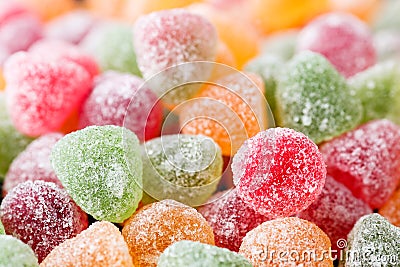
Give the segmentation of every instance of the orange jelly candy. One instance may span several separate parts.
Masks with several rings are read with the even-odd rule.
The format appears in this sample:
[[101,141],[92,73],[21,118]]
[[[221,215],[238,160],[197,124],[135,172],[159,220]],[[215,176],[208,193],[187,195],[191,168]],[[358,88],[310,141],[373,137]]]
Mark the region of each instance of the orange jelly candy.
[[329,237],[318,227],[314,224],[305,220],[300,219],[296,217],[288,217],[265,222],[246,234],[238,252],[246,257],[255,267],[286,266],[331,267],[333,263],[331,255],[331,243]]
[[31,9],[38,13],[39,16],[44,20],[49,20],[76,8],[76,2],[73,0],[17,0],[22,3]]
[[143,266],[149,267],[157,265],[158,258],[166,248],[172,244],[182,240],[189,240],[214,245],[214,238],[213,231],[204,218],[195,209],[178,202],[171,200],[165,200],[147,205],[142,208],[129,219],[124,225],[122,233],[128,245],[133,260],[134,266],[138,267]]
[[73,238],[65,241],[51,252],[40,265],[42,267],[52,267],[56,266],[71,267],[75,266],[86,267],[99,267],[110,266],[133,267],[133,263],[127,246],[118,228],[111,223],[103,221],[101,222],[96,222],[90,226],[90,227]]
[[399,213],[400,207],[400,189],[398,189],[381,208],[380,207],[379,213],[386,218],[389,222],[398,227],[400,227],[400,211]]
[[180,115],[180,123],[182,133],[195,135],[199,134],[211,137],[220,147],[223,155],[227,156],[235,154],[245,140],[253,136],[267,127],[266,106],[266,102],[262,91],[264,87],[261,78],[254,74],[247,74],[247,78],[241,73],[234,73],[218,79],[215,83],[219,85],[209,85],[204,87],[197,98],[191,100],[183,104],[178,111]]

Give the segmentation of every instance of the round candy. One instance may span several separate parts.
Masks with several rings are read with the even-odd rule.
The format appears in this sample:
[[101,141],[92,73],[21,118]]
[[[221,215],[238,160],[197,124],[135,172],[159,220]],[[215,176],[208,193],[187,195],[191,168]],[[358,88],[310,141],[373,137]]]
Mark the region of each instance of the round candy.
[[177,135],[166,135],[146,142],[142,150],[143,168],[143,190],[149,195],[157,200],[166,199],[173,199],[191,206],[198,206],[203,204],[213,193],[216,189],[222,174],[222,160],[221,151],[217,144],[210,138],[199,135],[188,135],[181,134]]
[[35,136],[59,130],[75,109],[80,105],[91,89],[91,78],[88,72],[79,65],[72,61],[63,58],[57,60],[36,55],[21,52],[11,56],[5,65],[5,72],[8,110],[16,128],[23,133],[30,136]]
[[95,222],[87,229],[75,237],[64,242],[53,250],[40,265],[42,267],[67,266],[94,267],[118,266],[119,267],[133,267],[132,259],[127,246],[118,228],[111,223],[102,221],[104,222]]
[[98,220],[106,220],[112,222],[122,222],[130,216],[135,211],[142,196],[142,163],[139,144],[137,137],[127,129],[116,126],[91,126],[64,136],[53,148],[51,157],[52,165],[56,174],[71,197],[83,210]]
[[0,216],[7,234],[11,234],[30,246],[38,257],[40,263],[56,246],[66,240],[75,236],[88,227],[88,220],[87,216],[72,200],[65,191],[57,186],[53,183],[41,181],[28,181],[20,184],[9,192],[2,202],[0,209]]
[[262,54],[267,54],[272,55],[286,61],[290,60],[294,55],[296,51],[295,50],[297,43],[297,41],[299,30],[293,29],[281,31],[268,35],[266,39],[262,40],[261,47]]
[[4,235],[5,234],[5,230],[3,225],[1,221],[0,222],[0,235]]
[[38,260],[30,247],[16,238],[8,235],[0,235],[0,252],[1,250],[0,259],[0,266],[7,267],[23,266],[26,267],[39,267]]
[[362,108],[358,99],[353,96],[345,80],[323,56],[312,52],[306,51],[301,53],[294,57],[288,65],[282,68],[278,81],[277,92],[276,92],[278,112],[277,116],[278,120],[278,125],[294,129],[303,133],[317,144],[330,139],[357,126],[361,118]]
[[340,240],[346,239],[348,234],[351,230],[359,218],[372,212],[371,208],[361,200],[357,198],[342,184],[338,182],[328,175],[327,177],[325,185],[319,197],[305,210],[298,214],[298,217],[314,223],[322,229],[330,238],[333,250],[343,249],[342,245]]
[[398,227],[400,227],[400,212],[399,214],[400,206],[400,190],[397,190],[389,199],[379,210],[379,213],[386,218],[389,222]]
[[189,241],[180,241],[173,244],[166,249],[160,257],[158,262],[157,267],[167,267],[186,266],[201,267],[205,266],[226,267],[252,267],[249,261],[243,256],[230,251],[229,250],[197,242]]
[[84,128],[90,125],[111,125],[124,126],[136,134],[140,141],[154,138],[160,135],[163,116],[161,103],[159,103],[156,95],[147,87],[143,85],[144,81],[136,76],[114,72],[106,72],[97,77],[94,88],[88,98],[82,106],[80,114],[80,128]]
[[214,245],[214,240],[213,231],[204,218],[193,208],[172,200],[164,200],[159,202],[153,203],[143,207],[130,218],[124,225],[122,233],[127,243],[135,266],[139,267],[144,266],[149,267],[156,266],[159,257],[164,250],[172,244],[182,240],[189,240]]
[[243,239],[248,232],[269,219],[265,216],[257,213],[240,198],[237,193],[237,189],[232,189],[215,194],[208,202],[207,204],[199,208],[199,211],[204,217],[213,229],[215,240],[215,244],[220,247],[228,249],[232,251],[238,251]]
[[373,208],[379,208],[385,203],[395,190],[400,180],[400,127],[387,120],[376,120],[363,125],[356,129],[346,133],[328,142],[321,146],[321,152],[327,165],[328,174],[349,188],[355,196],[361,199]]
[[299,34],[297,46],[297,51],[310,50],[322,54],[335,66],[338,71],[346,77],[349,77],[375,64],[376,60],[376,53],[373,44],[372,36],[367,25],[352,15],[344,13],[328,13],[316,18],[305,27]]
[[274,128],[259,133],[245,142],[234,157],[232,164],[233,178],[240,198],[257,212],[271,218],[290,216],[299,212],[307,208],[320,194],[325,183],[326,175],[326,171],[325,164],[317,146],[308,138],[303,134],[287,128]]
[[62,187],[61,183],[54,172],[50,160],[51,151],[56,142],[64,136],[59,133],[50,133],[42,136],[34,141],[14,159],[6,175],[2,188],[4,197],[12,188],[23,182],[28,181],[42,180],[55,183],[61,187]]
[[332,259],[330,253],[331,242],[325,233],[313,223],[294,217],[287,217],[266,222],[249,232],[243,240],[239,253],[246,257],[252,263],[254,267],[275,266],[299,266],[322,267],[333,267]]

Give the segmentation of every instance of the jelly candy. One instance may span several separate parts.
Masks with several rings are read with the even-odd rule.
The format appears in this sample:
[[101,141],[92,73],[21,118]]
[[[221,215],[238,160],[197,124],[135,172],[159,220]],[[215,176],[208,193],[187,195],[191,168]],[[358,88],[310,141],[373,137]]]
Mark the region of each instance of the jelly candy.
[[389,222],[398,227],[400,227],[400,215],[399,211],[400,203],[400,190],[397,190],[389,199],[379,210],[379,213],[386,218]]
[[0,252],[1,250],[0,259],[0,266],[7,267],[23,266],[26,267],[39,267],[38,260],[30,247],[16,238],[8,235],[0,235]]

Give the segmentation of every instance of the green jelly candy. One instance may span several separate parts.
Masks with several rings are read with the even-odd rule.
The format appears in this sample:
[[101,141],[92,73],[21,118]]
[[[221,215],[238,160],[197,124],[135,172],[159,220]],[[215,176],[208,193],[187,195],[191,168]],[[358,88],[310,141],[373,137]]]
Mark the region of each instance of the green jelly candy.
[[270,35],[264,40],[263,40],[261,44],[261,48],[262,54],[272,54],[279,57],[283,60],[286,61],[291,59],[295,53],[297,42],[298,35],[299,31],[293,29],[291,30],[281,31],[274,34]]
[[1,221],[0,222],[0,235],[4,235],[5,234],[5,230],[3,225]]
[[364,216],[359,219],[350,233],[348,237],[348,246],[346,250],[346,267],[357,267],[361,266],[366,267],[382,266],[391,267],[396,267],[400,266],[400,228],[397,227],[389,223],[385,218],[375,212],[374,214]]
[[67,135],[57,142],[53,149],[51,157],[53,167],[58,177],[73,200],[86,212],[96,219],[119,223],[130,217],[137,208],[142,195],[141,185],[142,181],[142,163],[139,142],[135,134],[123,127],[110,126],[91,126]]
[[0,182],[2,182],[7,172],[10,165],[15,157],[26,148],[26,146],[33,140],[25,136],[18,132],[13,125],[7,113],[6,108],[5,97],[3,93],[0,93]]
[[360,99],[364,109],[362,122],[365,122],[376,119],[387,118],[400,125],[400,65],[392,61],[380,63],[354,76],[349,80],[349,84],[355,92],[357,97]]
[[278,112],[277,117],[278,125],[285,127],[292,128],[305,134],[316,143],[328,140],[345,132],[357,126],[361,119],[362,111],[362,107],[360,102],[352,93],[345,80],[327,60],[321,55],[309,51],[305,51],[294,57],[283,69],[278,79],[277,94],[277,106]]
[[179,241],[168,247],[161,255],[158,262],[158,267],[176,267],[181,266],[204,267],[208,266],[217,267],[252,267],[252,264],[243,256],[224,248],[222,248],[198,242],[188,241]]
[[18,239],[14,237],[7,235],[0,235],[0,267],[39,267],[38,260],[32,250],[29,246]]
[[122,72],[131,73],[138,76],[142,76],[136,61],[136,55],[133,46],[133,33],[131,28],[127,25],[115,23],[110,23],[105,25],[100,26],[94,30],[83,40],[82,45],[85,50],[92,54],[97,61],[100,67],[103,71],[112,70]]
[[200,135],[188,135],[181,134],[177,135],[167,135],[147,141],[144,145],[142,150],[143,166],[143,188],[146,193],[157,200],[168,199],[172,199],[191,206],[198,206],[204,204],[216,189],[222,174],[222,168],[223,162],[220,148],[211,138]]

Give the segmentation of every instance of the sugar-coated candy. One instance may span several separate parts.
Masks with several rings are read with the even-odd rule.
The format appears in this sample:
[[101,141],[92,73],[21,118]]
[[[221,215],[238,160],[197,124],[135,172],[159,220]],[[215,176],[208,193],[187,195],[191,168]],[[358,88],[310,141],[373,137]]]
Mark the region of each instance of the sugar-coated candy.
[[396,29],[388,29],[379,31],[374,34],[374,45],[376,50],[377,56],[377,61],[382,62],[388,60],[399,59],[400,53],[400,32]]
[[248,73],[234,72],[215,80],[212,84],[205,86],[195,98],[182,104],[176,111],[180,115],[179,119],[183,134],[199,134],[211,137],[221,147],[223,155],[234,155],[246,139],[267,128],[267,104],[263,95],[264,88],[262,80],[258,75]]
[[379,213],[386,218],[389,222],[398,227],[400,227],[400,211],[399,213],[400,207],[400,191],[399,188],[379,210]]
[[269,219],[265,216],[257,213],[242,200],[238,195],[236,189],[219,192],[212,197],[208,202],[208,203],[198,209],[213,229],[216,247],[217,246],[234,251],[238,251],[244,237],[248,232]]
[[71,0],[16,0],[22,3],[26,6],[38,13],[42,19],[47,20],[51,19],[57,16],[72,10],[72,9],[76,7],[76,5],[75,1]]
[[90,227],[71,239],[67,240],[54,249],[45,259],[40,266],[45,267],[74,266],[85,267],[133,267],[132,260],[127,246],[118,228],[111,223],[103,221],[93,223]]
[[82,41],[80,44],[84,50],[91,54],[97,61],[102,71],[111,70],[129,73],[140,76],[141,74],[136,61],[136,54],[133,47],[132,38],[132,29],[127,25],[120,23],[116,23],[106,23],[100,24],[93,28]]
[[163,116],[162,111],[162,107],[158,100],[156,95],[145,85],[143,80],[136,76],[122,73],[107,71],[96,78],[94,87],[91,93],[81,108],[80,117],[80,127],[83,128],[90,125],[111,125],[124,126],[136,134],[140,141],[154,138],[160,135]]
[[309,50],[319,53],[325,56],[340,73],[347,77],[349,77],[375,64],[376,60],[376,53],[373,44],[372,36],[367,25],[352,15],[344,13],[328,13],[316,18],[307,25],[299,34],[297,48],[298,51]]
[[328,174],[349,188],[355,196],[361,199],[373,208],[379,208],[387,201],[396,188],[400,179],[400,128],[388,120],[376,120],[363,125],[356,129],[346,133],[322,145],[320,149],[326,163]]
[[324,57],[316,53],[304,51],[293,58],[287,66],[283,67],[282,71],[279,76],[276,95],[277,99],[278,112],[277,117],[278,121],[278,125],[294,129],[303,133],[317,144],[323,141],[328,140],[349,130],[357,126],[361,118],[362,108],[359,100],[353,96],[345,80]]
[[80,105],[91,89],[91,79],[89,74],[84,68],[72,61],[63,58],[57,60],[23,52],[19,52],[8,59],[5,65],[4,72],[7,85],[6,89],[8,110],[11,118],[16,128],[23,133],[30,136],[35,136],[59,130],[74,110]]
[[71,197],[83,210],[98,220],[106,220],[112,222],[122,222],[130,216],[135,211],[142,196],[142,162],[140,152],[139,142],[135,134],[123,127],[108,125],[110,126],[91,126],[64,136],[53,148],[51,157],[52,165],[56,174]]
[[161,255],[158,262],[157,267],[169,267],[184,266],[203,267],[207,266],[220,267],[253,267],[246,258],[227,249],[222,248],[198,242],[188,241],[180,241],[173,244],[166,249]]
[[273,128],[259,133],[245,142],[234,157],[232,164],[233,178],[240,198],[257,212],[271,218],[283,217],[293,215],[305,209],[318,197],[325,183],[326,175],[326,171],[325,164],[317,146],[307,137],[303,134],[287,128]]
[[88,227],[88,219],[86,214],[74,203],[65,190],[60,188],[52,182],[38,181],[28,181],[20,184],[10,191],[1,203],[0,212],[0,217],[7,234],[11,234],[30,246],[38,257],[40,262],[57,246],[65,240],[73,237]]
[[38,260],[31,248],[26,244],[14,237],[7,235],[0,235],[0,252],[1,250],[0,259],[0,266],[5,267],[15,267],[19,266],[30,267],[39,267]]
[[261,55],[266,54],[273,55],[276,57],[278,57],[284,61],[290,60],[294,56],[296,47],[299,30],[293,29],[289,29],[291,30],[280,31],[276,33],[273,33],[267,36],[267,38],[262,41],[261,46]]
[[162,201],[150,204],[143,207],[130,218],[123,226],[122,233],[127,243],[135,266],[139,267],[144,266],[149,267],[156,266],[160,255],[168,247],[174,243],[184,240],[188,240],[195,241],[207,244],[214,245],[214,238],[212,229],[204,218],[193,208],[172,200],[162,200]]
[[388,61],[386,62],[379,63],[368,69],[355,75],[349,81],[351,87],[355,92],[357,97],[360,99],[363,106],[363,117],[362,121],[365,122],[376,119],[384,118],[388,118],[394,122],[400,124],[400,85],[400,65],[394,61]]
[[348,245],[346,253],[346,267],[356,267],[361,266],[365,267],[382,266],[392,267],[399,266],[400,262],[400,229],[389,223],[385,218],[375,212],[374,214],[366,215],[359,219],[350,233],[348,237]]
[[246,257],[255,267],[278,266],[288,266],[333,267],[332,259],[330,253],[331,243],[328,237],[321,229],[311,222],[294,217],[288,217],[265,222],[249,232],[243,240],[239,253]]
[[334,250],[342,249],[343,247],[337,246],[341,239],[346,239],[348,234],[352,229],[357,220],[361,217],[372,212],[371,208],[361,200],[353,196],[351,191],[331,177],[327,176],[325,185],[319,197],[305,210],[298,214],[298,217],[314,223],[324,231],[329,236]]
[[42,136],[30,143],[25,150],[20,153],[13,161],[5,177],[2,189],[4,197],[12,188],[23,182],[30,181],[41,180],[54,183],[62,187],[61,183],[54,172],[50,160],[51,151],[56,142],[64,136],[59,133],[51,133]]
[[5,234],[5,230],[3,225],[1,221],[0,222],[0,235],[4,235]]
[[221,150],[217,144],[210,138],[200,135],[191,135],[179,134],[177,135],[164,135],[161,137],[147,141],[142,149],[143,169],[143,190],[152,197],[159,200],[164,199],[172,199],[191,206],[198,206],[203,204],[213,193],[216,189],[222,174],[222,162]]

